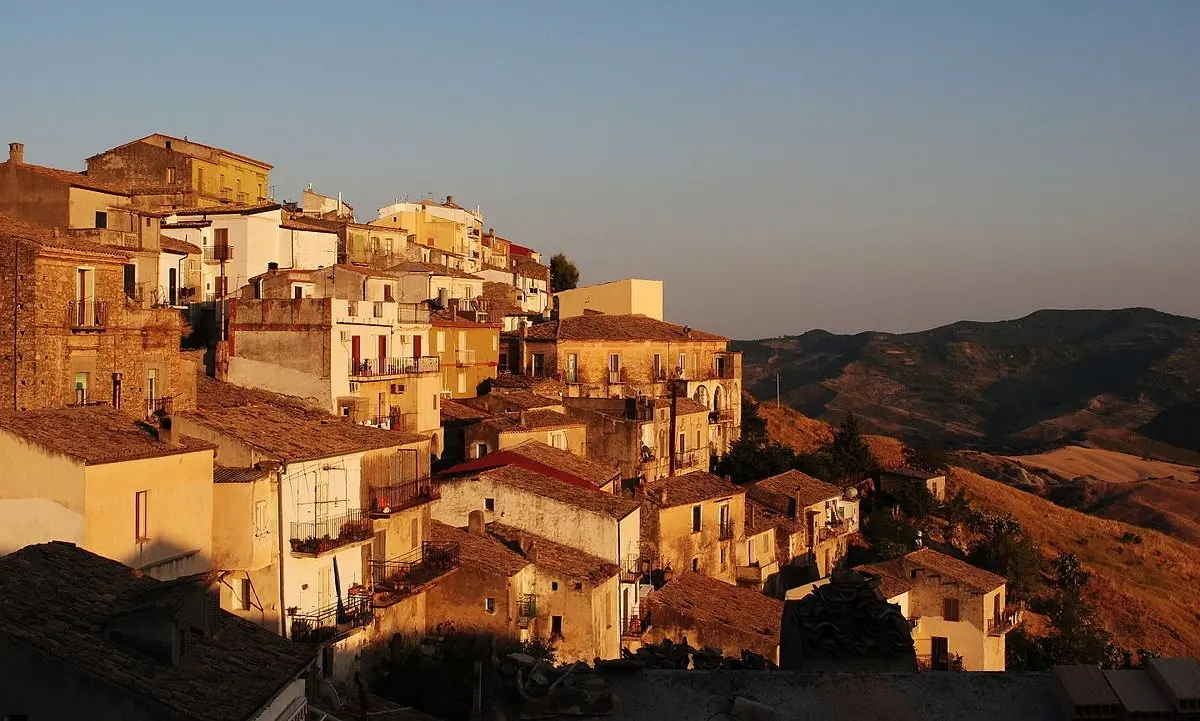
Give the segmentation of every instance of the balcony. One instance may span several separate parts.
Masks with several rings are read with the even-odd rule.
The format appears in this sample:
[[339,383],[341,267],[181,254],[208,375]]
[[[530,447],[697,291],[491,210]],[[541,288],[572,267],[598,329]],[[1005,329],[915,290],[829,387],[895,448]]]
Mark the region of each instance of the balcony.
[[642,633],[643,626],[641,617],[636,613],[621,619],[621,637],[628,639],[640,638]]
[[387,516],[402,510],[433,501],[440,497],[439,486],[427,477],[387,485],[373,486],[369,487],[370,513],[375,516]]
[[460,552],[458,544],[426,541],[421,546],[406,554],[384,561],[370,561],[370,574],[372,590],[396,600],[400,597],[409,595],[413,590],[458,567]]
[[752,588],[761,589],[764,582],[764,574],[761,566],[756,565],[736,566],[736,581],[739,586],[754,587]]
[[352,592],[342,604],[335,603],[313,611],[302,613],[289,612],[291,629],[290,636],[293,641],[304,643],[318,643],[332,638],[346,631],[369,623],[373,615],[373,606],[371,596]]
[[734,538],[734,528],[731,519],[726,519],[726,520],[719,522],[719,540],[724,541],[730,540]]
[[528,629],[536,617],[537,613],[536,596],[533,594],[524,594],[518,599],[517,610],[517,618],[518,626],[523,629]]
[[292,522],[290,537],[292,554],[315,557],[341,547],[368,540],[372,537],[373,532],[372,523],[368,514],[361,510],[354,510],[341,515],[318,520],[314,522]]
[[643,560],[638,556],[626,556],[622,561],[620,565],[620,582],[625,583],[636,583],[643,577],[649,568],[644,567]]
[[709,412],[709,423],[714,424],[733,423],[735,416],[732,408],[726,408]]
[[203,247],[203,260],[210,262],[227,261],[233,259],[233,247],[226,243]]
[[674,455],[675,467],[679,469],[694,467],[699,461],[699,450],[694,450],[676,451]]
[[146,417],[149,418],[156,416],[170,415],[172,411],[172,398],[146,398]]
[[74,330],[102,330],[107,327],[108,317],[108,301],[72,300],[67,302],[67,319],[70,328]]
[[987,631],[989,636],[997,637],[1005,634],[1012,630],[1023,621],[1023,608],[1019,606],[1015,606],[1009,605],[1000,616],[987,619]]
[[476,350],[472,349],[460,349],[455,351],[455,364],[459,366],[472,365],[476,363]]
[[624,369],[617,370],[608,370],[608,385],[616,385],[624,383],[626,378],[626,374]]
[[351,359],[348,366],[348,375],[353,379],[408,375],[439,372],[440,368],[438,356],[423,356],[421,357],[409,357],[374,359]]

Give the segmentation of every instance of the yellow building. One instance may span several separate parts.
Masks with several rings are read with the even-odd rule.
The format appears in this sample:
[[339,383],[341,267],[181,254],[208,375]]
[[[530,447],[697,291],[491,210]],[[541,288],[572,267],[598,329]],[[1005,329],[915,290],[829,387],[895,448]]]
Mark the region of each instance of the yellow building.
[[416,244],[436,249],[463,258],[464,270],[471,272],[479,269],[481,262],[482,215],[476,210],[469,210],[455,203],[453,196],[448,196],[444,202],[438,202],[431,199],[399,202],[380,209],[378,218],[370,223],[376,226],[407,229]]
[[225,203],[248,204],[263,204],[270,198],[270,164],[230,151],[181,138],[155,133],[87,158],[87,175],[99,180],[119,183],[134,193],[140,206],[151,208],[177,208],[202,207]]
[[779,560],[781,564],[809,568],[808,582],[827,577],[846,554],[849,536],[859,529],[859,501],[855,498],[846,498],[841,488],[794,470],[755,482],[748,490],[750,510],[759,524],[775,525]]
[[928,548],[923,548],[896,560],[857,567],[881,576],[890,588],[889,601],[899,604],[914,628],[912,632],[919,665],[925,668],[973,671],[1005,671],[1006,635],[1022,621],[1022,609],[1007,605],[1005,578]]
[[478,395],[480,385],[496,376],[499,356],[499,335],[502,323],[477,322],[461,317],[453,309],[431,313],[434,341],[434,350],[440,360],[443,380],[443,393],[453,398],[464,398]]
[[157,432],[108,406],[86,406],[0,415],[0,455],[7,466],[0,487],[0,556],[27,545],[54,540],[66,541],[164,580],[209,570],[212,558],[213,490],[213,446],[165,429]]
[[641,517],[643,553],[655,568],[670,569],[674,575],[690,570],[731,584],[737,581],[737,567],[745,540],[745,491],[739,486],[704,471],[698,471],[682,475],[646,483]]
[[614,315],[642,315],[657,320],[663,320],[663,284],[662,280],[637,279],[626,279],[586,286],[555,293],[554,297],[560,318],[579,316],[589,313],[602,313]]
[[587,457],[587,425],[582,421],[573,419],[562,413],[550,410],[537,409],[496,415],[467,426],[464,431],[466,457],[472,459],[482,457],[491,452],[510,448],[530,440],[535,440],[555,448],[568,451],[582,457]]
[[556,377],[567,385],[567,397],[670,396],[672,389],[711,409],[714,425],[708,441],[721,454],[740,436],[740,403],[742,380],[741,353],[728,350],[728,338],[639,315],[587,314],[534,325],[520,339],[520,365],[523,373],[537,377]]

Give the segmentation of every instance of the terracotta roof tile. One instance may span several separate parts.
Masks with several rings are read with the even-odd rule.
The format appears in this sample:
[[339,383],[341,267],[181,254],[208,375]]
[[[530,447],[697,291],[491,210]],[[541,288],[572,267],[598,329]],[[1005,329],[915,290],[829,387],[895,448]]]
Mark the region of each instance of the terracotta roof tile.
[[512,263],[514,272],[519,275],[530,278],[541,280],[548,283],[550,279],[550,268],[527,257],[517,257]]
[[105,636],[103,629],[112,618],[152,607],[176,614],[183,594],[200,592],[188,580],[165,583],[135,573],[128,567],[66,543],[53,542],[26,547],[0,559],[0,633],[103,685],[154,703],[173,718],[207,721],[251,718],[314,660],[315,648],[291,642],[223,610],[214,612],[212,632],[206,636],[192,631],[178,665],[156,661],[153,657]]
[[483,478],[585,510],[590,512],[607,515],[617,519],[623,519],[640,508],[640,504],[636,501],[596,489],[591,489],[567,483],[543,474],[514,466],[507,466],[479,473],[478,477]]
[[161,239],[161,246],[163,250],[177,253],[193,255],[198,255],[202,252],[200,247],[188,242],[164,236]]
[[237,214],[252,214],[281,209],[281,205],[274,203],[266,203],[264,204],[228,204],[213,206],[205,206],[173,209],[169,212],[174,216],[183,216]]
[[488,411],[476,408],[470,405],[460,402],[460,400],[447,398],[442,400],[440,413],[443,422],[448,420],[459,421],[478,421],[492,416]]
[[268,471],[252,467],[248,468],[215,466],[213,473],[213,483],[244,483],[253,482],[265,478],[269,475]]
[[294,412],[307,414],[319,419],[329,417],[328,413],[315,405],[297,397],[287,396],[255,388],[248,388],[217,380],[207,375],[198,374],[196,379],[197,387],[197,407],[203,409],[216,409],[254,405],[280,406]]
[[[655,504],[666,508],[697,503],[704,501],[744,494],[745,490],[741,487],[705,471],[695,471],[683,475],[663,478],[648,482],[645,486],[646,497],[653,500]],[[665,502],[658,503],[658,491],[665,491],[666,495]]]
[[25,239],[36,243],[43,248],[67,250],[113,257],[113,262],[130,257],[128,253],[112,246],[106,246],[62,231],[56,235],[54,230],[41,227],[0,213],[0,237]]
[[25,411],[0,415],[0,429],[51,451],[83,461],[87,466],[196,452],[211,452],[213,445],[193,438],[181,438],[180,446],[172,446],[158,439],[156,430],[109,406],[91,406]]
[[677,342],[684,341],[728,341],[725,337],[658,320],[642,315],[588,314],[534,325],[527,331],[527,340],[633,341],[652,340]]
[[897,573],[895,568],[883,563],[858,565],[853,569],[860,572],[872,574],[880,578],[879,591],[889,600],[911,590],[912,586],[909,580],[905,579],[901,574]]
[[332,234],[337,234],[336,229],[330,228],[303,218],[295,217],[284,218],[279,227],[285,229]]
[[903,556],[905,561],[919,566],[927,570],[934,571],[945,577],[956,580],[977,591],[985,593],[995,590],[1007,582],[1004,578],[965,562],[938,552],[930,548],[923,548]]
[[434,520],[430,527],[430,540],[439,543],[459,543],[460,562],[486,572],[498,572],[504,576],[511,577],[530,564],[522,555],[490,535],[479,536],[464,530]]
[[425,263],[417,261],[407,261],[390,267],[388,271],[400,273],[420,273],[477,280],[483,281],[480,277],[445,265],[433,263]]
[[798,509],[840,497],[843,489],[796,470],[790,470],[781,474],[761,480],[753,484],[750,493],[760,502],[782,513],[788,513],[790,499],[796,498]]
[[[740,633],[761,637],[768,644],[778,644],[784,606],[783,602],[753,590],[726,583],[691,571],[686,571],[678,575],[659,590],[651,592],[643,602],[650,610],[650,622],[652,626],[655,609],[665,609],[699,624],[714,623]],[[737,650],[725,649],[726,654],[736,654]]]
[[619,570],[617,565],[601,558],[576,549],[498,522],[494,522],[486,525],[490,534],[514,550],[521,548],[521,540],[524,538],[531,550],[522,554],[525,558],[532,561],[535,566],[565,578],[576,580],[585,580],[593,584],[598,584],[616,575]]
[[494,416],[482,421],[500,432],[520,432],[534,430],[549,430],[572,427],[581,427],[586,426],[586,422],[570,418],[565,414],[550,410],[536,410],[507,413],[500,416]]
[[102,181],[79,172],[47,167],[28,163],[19,163],[17,167],[79,188],[112,194],[126,196],[131,194],[119,184],[107,181]]
[[504,450],[510,453],[522,456],[580,478],[587,480],[597,486],[603,486],[619,477],[619,470],[615,467],[610,467],[562,449],[558,449],[536,440],[529,440]]
[[529,389],[519,388],[512,389],[506,388],[498,388],[491,391],[491,394],[502,400],[505,405],[514,409],[527,410],[543,409],[562,405],[561,399],[551,398],[541,395]]

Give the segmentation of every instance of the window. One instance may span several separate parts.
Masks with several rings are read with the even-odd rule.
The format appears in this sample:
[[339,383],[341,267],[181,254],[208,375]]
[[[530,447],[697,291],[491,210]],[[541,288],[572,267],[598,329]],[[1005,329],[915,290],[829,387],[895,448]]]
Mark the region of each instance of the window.
[[204,187],[204,168],[197,168],[197,190],[203,193]]
[[466,373],[463,371],[459,371],[457,375],[457,392],[461,394],[466,392]]
[[656,380],[662,378],[662,359],[661,354],[655,353],[653,356],[653,378]]
[[438,331],[436,335],[436,352],[441,353],[445,351],[445,331]]
[[166,170],[166,181],[168,184],[172,184],[176,182],[176,169],[173,167],[168,167]]
[[606,623],[606,628],[611,628],[612,624],[612,594],[609,590],[605,595],[605,606],[604,604]]
[[693,572],[699,572],[699,561],[698,557],[694,557],[691,563],[691,567]]
[[679,356],[678,367],[680,375],[683,375],[686,370],[686,354],[680,352]]
[[491,336],[492,351],[498,351],[498,333],[493,333]]
[[943,618],[947,621],[960,621],[959,606],[959,599],[955,598],[945,598],[943,605]]
[[433,406],[434,410],[440,410],[440,394],[434,394],[433,399]]
[[486,511],[493,512],[495,511],[495,498],[484,498],[484,507]]
[[581,583],[576,582],[574,586],[574,590],[578,591],[582,591],[583,587],[582,583]]
[[88,400],[89,378],[90,373],[84,372],[79,372],[75,374],[74,389],[74,393],[75,403],[81,405],[86,404]]
[[157,369],[149,369],[147,373],[146,392],[148,412],[153,412],[155,409],[155,404],[158,398],[158,376]]
[[144,490],[135,492],[135,541],[143,541],[148,539],[148,491]]
[[552,591],[556,591],[559,589],[559,585],[557,581],[553,581],[551,584],[551,589]]
[[108,218],[107,211],[95,211],[95,227],[99,229],[107,228],[107,222]]
[[495,614],[495,599],[492,597],[485,597],[485,603],[484,605],[486,613],[491,614]]
[[256,536],[261,536],[265,535],[269,532],[268,525],[267,500],[259,500],[255,502],[254,511],[254,532]]
[[694,505],[692,509],[692,533],[698,533],[701,529],[701,505]]
[[165,143],[165,148],[169,150],[172,148],[172,141],[170,140],[166,140]]
[[251,583],[249,578],[240,578],[238,605],[241,610],[251,610]]
[[531,372],[533,376],[540,377],[544,375],[545,371],[545,353],[533,353],[531,357]]
[[612,373],[619,373],[620,369],[620,355],[615,353],[609,355],[609,371]]
[[551,636],[561,638],[563,634],[563,616],[552,616],[552,621]]
[[485,442],[477,442],[475,448],[475,458],[481,458],[487,455],[489,451],[489,445]]
[[727,566],[727,550],[723,546],[720,550],[720,564],[722,569],[725,569]]
[[302,299],[304,296],[304,290],[302,286],[296,285],[293,290],[295,299]]

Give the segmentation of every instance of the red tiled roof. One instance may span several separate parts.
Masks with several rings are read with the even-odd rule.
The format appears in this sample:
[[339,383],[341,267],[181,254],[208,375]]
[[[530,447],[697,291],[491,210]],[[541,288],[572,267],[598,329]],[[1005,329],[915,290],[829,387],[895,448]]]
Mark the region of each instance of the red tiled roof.
[[115,247],[104,245],[60,231],[56,236],[53,230],[44,228],[4,215],[0,215],[0,237],[19,238],[33,242],[44,248],[66,250],[106,256],[110,256],[110,262],[118,262],[129,257],[129,254]]
[[532,341],[576,340],[585,341],[630,341],[653,340],[676,342],[697,341],[729,341],[725,337],[658,320],[642,315],[587,314],[534,325],[527,332],[526,339]]
[[236,214],[253,214],[280,209],[281,205],[274,203],[266,204],[231,204],[212,206],[171,209],[171,215],[182,216]]
[[[746,493],[743,488],[731,482],[704,471],[694,471],[680,476],[660,478],[645,484],[646,498],[665,508],[698,503]],[[659,502],[658,491],[665,491],[665,502]]]
[[[778,644],[784,604],[779,600],[753,590],[726,583],[691,571],[685,571],[656,591],[651,592],[644,601],[650,612],[652,625],[655,608],[662,608],[697,624],[714,623],[740,633],[761,637],[767,644]],[[736,650],[726,649],[727,654]]]
[[536,440],[529,440],[510,448],[500,450],[455,466],[446,472],[450,474],[489,469],[512,465],[591,489],[603,486],[619,478],[619,469],[608,467],[565,450],[557,449]]
[[481,536],[434,520],[430,527],[430,540],[439,543],[455,543],[459,545],[460,562],[481,571],[500,574],[506,577],[511,577],[529,565],[529,561],[520,554],[490,535]]
[[159,439],[157,431],[127,415],[108,406],[91,406],[25,411],[0,415],[0,428],[15,436],[54,452],[80,460],[86,465],[97,465],[198,452],[210,452],[215,448],[212,444],[192,438],[181,437],[179,446],[172,446]]
[[503,415],[491,417],[482,421],[500,432],[521,432],[535,430],[549,430],[573,427],[586,427],[586,422],[572,419],[565,414],[550,410],[535,410],[506,413]]
[[510,549],[521,548],[521,540],[524,539],[530,550],[522,552],[525,558],[532,561],[535,566],[567,579],[587,581],[592,584],[598,584],[617,575],[619,569],[617,565],[585,552],[497,522],[488,523],[487,529],[492,536],[506,543]]
[[75,187],[117,195],[129,196],[132,194],[118,184],[93,178],[84,173],[25,163],[20,163],[15,166]]
[[867,564],[856,566],[854,570],[872,574],[880,577],[880,584],[878,588],[885,598],[889,600],[911,590],[911,583],[896,572],[896,570],[887,564],[879,563],[877,564]]
[[790,506],[790,499],[796,498],[798,509],[840,497],[843,489],[796,470],[789,470],[784,473],[761,480],[753,484],[751,493],[756,499],[782,513],[786,513]]
[[484,410],[478,409],[463,403],[458,400],[446,398],[442,400],[441,407],[441,416],[443,423],[447,420],[462,421],[478,421],[490,417],[491,414]]
[[[227,156],[247,161],[253,164],[258,165],[268,170],[273,169],[272,165],[260,160],[255,159],[248,156],[188,139],[171,136],[161,133],[153,133],[148,135],[102,152],[93,157],[98,157],[108,152],[136,144],[145,142],[149,139],[157,136],[169,140],[192,144],[227,155]],[[177,148],[168,148],[172,151],[187,155]]]
[[910,553],[903,557],[905,561],[941,575],[958,581],[971,588],[982,593],[993,591],[1006,583],[1005,578],[926,547]]
[[337,230],[297,217],[285,218],[278,227],[285,229],[333,234],[337,235]]
[[161,237],[161,248],[165,251],[191,255],[199,255],[201,252],[201,248],[191,243],[166,236]]
[[483,281],[481,277],[441,264],[431,263],[425,263],[417,261],[406,261],[388,268],[389,271],[403,273],[423,273]]
[[[619,520],[625,518],[641,507],[638,502],[596,489],[586,488],[564,482],[546,475],[515,466],[507,466],[478,473],[477,477],[499,483],[591,512],[610,516]],[[454,482],[453,478],[445,482]]]

